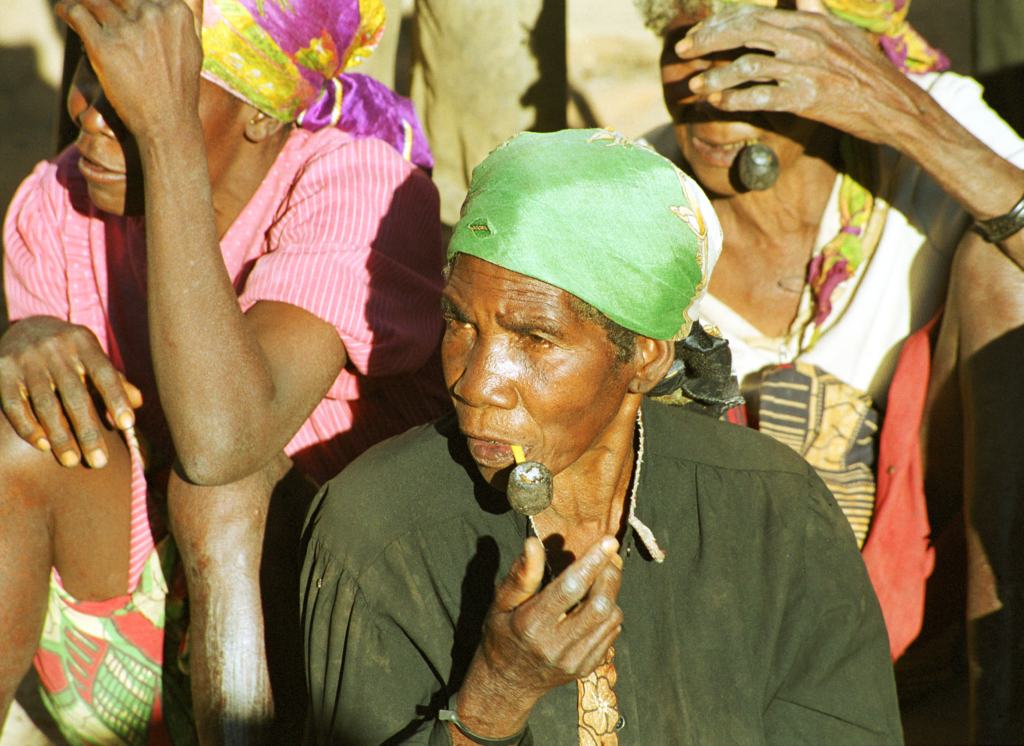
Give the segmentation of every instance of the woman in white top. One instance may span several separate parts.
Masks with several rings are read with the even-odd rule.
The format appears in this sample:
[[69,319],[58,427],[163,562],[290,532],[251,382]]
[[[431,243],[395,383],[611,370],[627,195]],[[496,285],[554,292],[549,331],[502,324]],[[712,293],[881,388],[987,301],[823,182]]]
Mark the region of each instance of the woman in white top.
[[[905,24],[907,3],[894,0],[796,0],[796,10],[713,0],[636,0],[650,26],[666,37],[661,74],[672,126],[649,136],[654,146],[692,173],[710,196],[726,238],[701,316],[728,337],[751,423],[791,444],[816,466],[851,519],[886,615],[894,658],[900,655],[921,627],[924,587],[933,559],[922,495],[926,478],[934,529],[943,528],[965,496],[968,505],[974,662],[982,669],[976,699],[996,704],[976,708],[975,736],[1007,739],[1024,728],[997,705],[1024,673],[1024,661],[1008,660],[1024,625],[1005,621],[1015,610],[1017,560],[1010,551],[1017,494],[1008,468],[1024,418],[1012,376],[1018,345],[1005,335],[1024,323],[1024,198],[1024,142],[984,104],[975,81],[942,71],[949,64]],[[927,338],[911,350],[893,381],[905,340],[935,317],[947,302],[932,361]],[[1016,632],[987,632],[989,624]],[[882,450],[874,461],[879,429]]]

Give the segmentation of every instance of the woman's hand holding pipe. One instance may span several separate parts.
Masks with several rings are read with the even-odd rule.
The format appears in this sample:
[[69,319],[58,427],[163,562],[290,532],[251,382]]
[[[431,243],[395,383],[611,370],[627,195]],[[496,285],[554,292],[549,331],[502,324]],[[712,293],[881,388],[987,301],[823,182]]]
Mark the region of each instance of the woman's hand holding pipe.
[[[482,640],[458,693],[458,712],[461,719],[476,734],[495,738],[507,736],[524,728],[533,705],[548,691],[588,674],[598,666],[621,631],[622,613],[615,602],[621,581],[621,561],[617,555],[618,543],[611,537],[605,537],[540,591],[545,565],[544,547],[536,537],[529,537],[506,578],[499,585],[484,625]],[[455,744],[472,743],[451,727]]]

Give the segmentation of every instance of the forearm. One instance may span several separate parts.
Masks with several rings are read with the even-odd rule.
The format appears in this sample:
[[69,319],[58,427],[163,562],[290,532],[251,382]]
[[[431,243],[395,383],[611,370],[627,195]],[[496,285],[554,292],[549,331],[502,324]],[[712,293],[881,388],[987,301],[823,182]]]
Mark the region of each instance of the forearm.
[[918,163],[938,184],[976,219],[985,220],[1005,214],[1020,198],[1024,190],[1024,171],[999,156],[962,126],[925,91],[914,86],[914,106],[902,107],[897,116],[892,118],[892,145]]
[[[1024,171],[998,155],[961,125],[926,92],[916,88],[911,94],[913,104],[900,109],[898,114],[892,118],[892,145],[920,165],[942,189],[953,198],[976,220],[986,220],[1007,214],[1024,194]],[[1000,248],[1018,265],[1024,267],[1024,234],[1018,234],[999,242]]]
[[[146,189],[149,328],[154,368],[162,405],[180,457],[189,476],[203,482],[233,481],[255,470],[264,459],[284,447],[282,442],[259,447],[260,435],[268,430],[262,417],[276,394],[265,355],[240,308],[220,250],[202,132],[196,120],[193,131],[180,132],[174,140],[166,138],[140,142]],[[229,452],[232,464],[223,463]]]

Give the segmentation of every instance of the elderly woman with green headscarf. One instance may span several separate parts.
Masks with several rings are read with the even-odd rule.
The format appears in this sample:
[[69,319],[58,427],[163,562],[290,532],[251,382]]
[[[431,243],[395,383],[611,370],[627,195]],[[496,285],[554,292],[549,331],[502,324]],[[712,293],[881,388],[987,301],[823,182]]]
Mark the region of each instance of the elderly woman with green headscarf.
[[[443,326],[435,314],[443,282],[437,193],[426,173],[431,158],[410,103],[350,68],[370,52],[382,32],[383,10],[378,0],[63,0],[56,11],[84,41],[85,54],[67,103],[80,132],[76,144],[25,180],[10,209],[4,232],[6,293],[13,325],[0,342],[0,483],[4,484],[0,528],[0,716],[34,657],[47,702],[72,744],[186,743],[201,742],[261,743],[272,713],[301,732],[305,704],[296,599],[298,533],[304,509],[314,490],[368,446],[448,409],[436,350]],[[299,736],[277,732],[274,742],[293,743]],[[198,719],[188,713],[190,690]]]
[[[849,525],[821,480],[793,451],[756,432],[649,398],[671,369],[679,343],[696,332],[701,300],[722,242],[718,222],[701,190],[669,161],[611,131],[579,130],[543,135],[521,134],[496,150],[476,170],[450,246],[441,355],[454,413],[371,449],[322,489],[308,516],[302,606],[315,744],[486,744],[899,743],[901,732],[884,624]],[[544,492],[537,501],[513,497],[523,491]]]
[[[932,568],[929,519],[936,534],[948,526],[961,501],[963,454],[956,440],[961,408],[957,370],[981,348],[1024,320],[1017,298],[1024,289],[1024,170],[1024,142],[983,103],[977,83],[948,71],[945,56],[930,47],[907,23],[908,0],[814,0],[743,2],[708,0],[636,0],[648,24],[665,37],[661,79],[672,124],[648,136],[658,151],[673,159],[706,189],[726,231],[722,256],[701,315],[728,338],[751,423],[798,449],[823,475],[854,526],[886,615],[894,659],[902,653],[921,628],[925,581]],[[929,340],[922,337],[907,347],[906,360],[896,372],[904,342],[933,319],[946,300],[951,267],[955,277],[929,394]],[[996,470],[1010,452],[979,445],[978,454]],[[1022,429],[1024,423],[985,421],[980,430]],[[929,506],[925,508],[923,478],[929,482]],[[930,443],[918,438],[920,428],[931,434]],[[1007,491],[991,482],[984,490]]]

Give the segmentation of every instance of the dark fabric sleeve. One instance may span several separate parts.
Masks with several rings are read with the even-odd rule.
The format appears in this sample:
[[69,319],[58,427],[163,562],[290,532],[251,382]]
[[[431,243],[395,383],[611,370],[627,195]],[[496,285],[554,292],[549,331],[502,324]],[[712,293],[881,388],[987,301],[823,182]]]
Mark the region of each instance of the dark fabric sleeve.
[[[309,547],[302,576],[303,601],[302,606],[307,674],[314,725],[315,743],[336,746],[374,746],[381,744],[451,744],[444,727],[435,730],[435,714],[443,696],[444,682],[418,648],[413,637],[389,612],[375,609],[357,583],[325,549],[315,543]],[[381,588],[376,583],[374,595],[402,599],[402,590]]]
[[793,585],[772,672],[774,692],[764,714],[765,739],[769,744],[902,744],[902,731],[887,638],[881,611],[847,523],[824,486],[811,483],[810,490],[815,493],[804,534],[803,561],[794,563],[804,577]]

